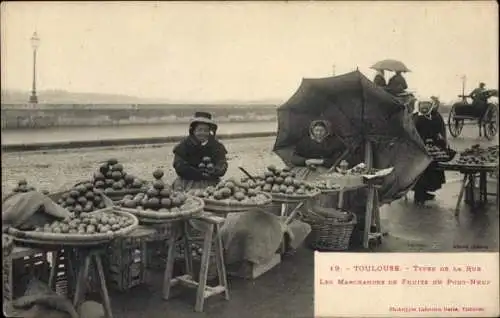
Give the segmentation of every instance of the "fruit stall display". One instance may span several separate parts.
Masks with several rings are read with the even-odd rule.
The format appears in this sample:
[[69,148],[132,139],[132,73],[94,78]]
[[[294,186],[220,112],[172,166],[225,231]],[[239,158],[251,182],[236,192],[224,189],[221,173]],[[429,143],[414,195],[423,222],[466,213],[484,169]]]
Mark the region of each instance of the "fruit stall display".
[[472,147],[468,148],[463,151],[459,152],[458,158],[455,163],[459,165],[470,166],[493,166],[498,165],[499,146],[492,146],[485,148],[478,145],[473,145]]
[[203,210],[204,204],[202,200],[193,196],[181,192],[173,191],[171,187],[165,184],[161,179],[164,173],[158,170],[153,173],[155,180],[149,184],[148,188],[142,190],[135,195],[129,194],[125,195],[123,199],[116,203],[122,209],[136,215],[142,223],[162,223],[169,220],[189,218],[199,214]]
[[122,198],[126,194],[134,194],[140,192],[145,186],[145,182],[142,180],[126,172],[123,166],[117,159],[112,158],[101,164],[98,171],[95,172],[91,181],[95,188],[102,189],[107,196],[114,200]]
[[188,191],[189,194],[203,199],[205,203],[205,210],[213,212],[243,212],[253,207],[257,207],[266,205],[272,202],[271,196],[256,189],[253,189],[248,181],[246,182],[239,181],[235,179],[230,179],[219,182],[216,186],[211,186],[204,189],[196,189]]
[[442,149],[442,148],[436,145],[431,142],[426,142],[425,147],[428,153],[431,157],[433,161],[442,162],[451,160],[450,154],[446,149]]
[[43,226],[34,229],[30,231],[23,231],[9,227],[8,233],[13,236],[15,240],[30,243],[50,245],[94,245],[108,242],[117,237],[123,236],[129,233],[138,226],[138,219],[133,215],[127,212],[120,211],[113,208],[108,208],[94,212],[88,213],[84,212],[78,213],[70,213],[70,216],[63,220],[57,220]]
[[295,178],[296,177],[295,173],[291,172],[289,168],[285,167],[283,169],[279,169],[272,165],[267,167],[266,171],[262,174],[257,176],[252,176],[253,180],[249,178],[243,178],[242,181],[248,183],[249,188],[271,194],[273,201],[284,201],[297,202],[314,196],[320,193],[318,189],[313,186],[309,183]]

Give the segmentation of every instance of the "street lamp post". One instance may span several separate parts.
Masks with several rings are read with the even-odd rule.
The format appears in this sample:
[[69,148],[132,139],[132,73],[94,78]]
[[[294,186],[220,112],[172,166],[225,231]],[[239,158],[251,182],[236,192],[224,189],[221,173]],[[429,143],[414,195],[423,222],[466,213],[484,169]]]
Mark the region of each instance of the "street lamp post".
[[37,34],[38,33],[34,32],[30,40],[31,40],[31,44],[33,49],[33,78],[31,96],[30,94],[29,102],[33,104],[37,104],[38,100],[36,92],[36,59],[37,47],[38,49],[40,43],[40,39]]

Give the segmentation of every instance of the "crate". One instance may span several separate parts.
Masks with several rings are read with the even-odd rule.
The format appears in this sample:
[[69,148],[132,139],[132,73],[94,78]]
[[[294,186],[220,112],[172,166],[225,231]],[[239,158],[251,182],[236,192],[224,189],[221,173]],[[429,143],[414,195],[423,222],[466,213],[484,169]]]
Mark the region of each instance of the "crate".
[[109,247],[109,252],[104,259],[105,268],[107,276],[107,282],[110,288],[122,292],[141,284],[145,282],[147,278],[147,239],[156,232],[152,229],[144,227],[140,227],[124,238],[115,240]]
[[[24,295],[25,290],[31,278],[35,277],[42,281],[47,283],[49,279],[51,265],[48,260],[48,256],[49,252],[27,247],[15,246],[9,255],[4,255],[2,260],[3,266],[3,300],[4,304]],[[64,270],[58,270],[57,274],[62,277],[65,275]],[[61,293],[65,290],[58,290]],[[61,277],[61,281],[65,280]]]

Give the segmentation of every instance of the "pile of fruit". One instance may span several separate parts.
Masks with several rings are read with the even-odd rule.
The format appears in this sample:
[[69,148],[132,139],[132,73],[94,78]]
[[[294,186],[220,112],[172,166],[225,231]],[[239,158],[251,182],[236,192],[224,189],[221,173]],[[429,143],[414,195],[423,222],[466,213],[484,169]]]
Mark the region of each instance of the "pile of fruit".
[[269,165],[263,175],[257,176],[255,177],[255,181],[251,180],[248,180],[249,187],[259,191],[271,193],[279,193],[294,196],[300,196],[312,194],[317,189],[307,182],[295,179],[295,175],[289,168],[277,169],[274,165]]
[[75,186],[67,192],[63,193],[61,197],[56,202],[61,206],[66,209],[70,212],[74,212],[77,216],[82,212],[92,212],[96,210],[105,208],[106,205],[103,199],[102,193],[102,189],[95,189],[93,184],[89,182]]
[[498,158],[499,150],[498,146],[492,146],[487,148],[483,148],[477,144],[471,147],[464,150],[464,151],[460,152],[457,161],[458,164],[469,165],[474,165],[497,164],[498,162]]
[[92,182],[95,188],[103,189],[105,193],[112,193],[117,191],[121,191],[129,189],[141,189],[144,185],[144,181],[141,180],[125,172],[122,164],[119,163],[117,159],[110,159],[104,163],[100,166],[99,171],[95,172],[93,178]]
[[163,212],[167,213],[172,212],[180,212],[187,209],[198,202],[193,202],[186,194],[173,191],[170,186],[166,185],[161,179],[164,175],[162,170],[156,170],[153,174],[155,180],[145,189],[134,195],[129,194],[124,196],[122,200],[118,202],[118,205],[127,208],[141,210]]
[[449,156],[447,152],[439,147],[431,143],[426,143],[425,147],[430,156],[434,159],[432,160],[439,161],[448,160],[449,158]]
[[132,218],[112,213],[106,212],[86,213],[84,212],[79,214],[71,213],[69,218],[59,221],[55,221],[50,224],[47,224],[43,227],[39,227],[34,230],[37,232],[71,234],[91,234],[102,233],[111,234],[121,229],[125,228],[134,224],[134,220]]
[[214,171],[215,167],[215,166],[210,157],[203,157],[201,162],[198,165],[199,170],[202,172],[212,173]]
[[319,180],[317,181],[312,183],[312,185],[320,190],[324,191],[328,191],[337,190],[341,188],[341,186],[339,185],[326,180]]
[[231,179],[219,182],[215,187],[213,185],[202,190],[195,189],[188,192],[190,194],[197,197],[210,200],[223,201],[229,204],[233,203],[248,204],[257,204],[255,205],[265,204],[269,198],[255,189],[251,187],[253,185],[249,182],[243,182]]
[[[24,179],[20,180],[19,180],[17,185],[13,190],[14,193],[24,193],[32,191],[36,191],[36,188],[32,186],[29,186],[26,180]],[[45,194],[49,194],[50,193],[46,190],[42,190],[41,193]]]

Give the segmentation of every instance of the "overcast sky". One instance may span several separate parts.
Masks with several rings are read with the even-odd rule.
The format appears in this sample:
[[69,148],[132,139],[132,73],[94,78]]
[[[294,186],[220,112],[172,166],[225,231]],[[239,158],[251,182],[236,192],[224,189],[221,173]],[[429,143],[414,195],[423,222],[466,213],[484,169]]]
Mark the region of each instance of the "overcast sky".
[[449,2],[291,2],[235,2],[121,3],[1,2],[1,58],[2,88],[30,90],[32,78],[32,52],[29,39],[36,29],[41,39],[38,55],[38,89],[61,89],[78,92],[114,93],[176,100],[204,102],[229,99],[246,100],[274,99],[285,100],[293,94],[303,77],[323,77],[332,75],[332,64],[336,65],[336,75],[358,69],[371,79],[374,74],[369,67],[378,60],[389,58],[402,60],[413,72],[407,75],[408,86],[419,95],[438,95],[444,100],[453,99],[461,90],[461,76],[466,73],[468,91],[483,80],[490,87],[498,87],[498,10],[496,2]]

